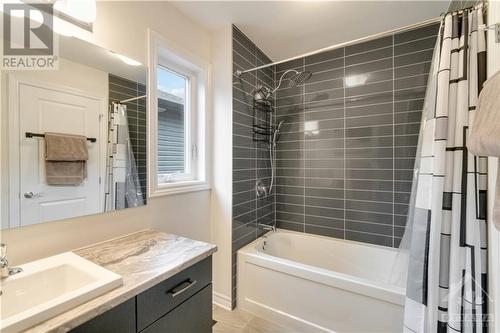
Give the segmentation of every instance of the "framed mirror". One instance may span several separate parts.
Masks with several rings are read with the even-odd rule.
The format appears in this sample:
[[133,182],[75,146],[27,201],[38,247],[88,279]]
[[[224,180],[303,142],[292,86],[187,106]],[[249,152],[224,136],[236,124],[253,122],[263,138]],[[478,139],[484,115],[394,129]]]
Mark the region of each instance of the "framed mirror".
[[73,37],[59,36],[59,65],[57,70],[34,70],[2,71],[1,99],[2,103],[1,124],[1,229],[18,227],[141,206],[147,202],[146,95],[147,68],[138,62],[108,50]]

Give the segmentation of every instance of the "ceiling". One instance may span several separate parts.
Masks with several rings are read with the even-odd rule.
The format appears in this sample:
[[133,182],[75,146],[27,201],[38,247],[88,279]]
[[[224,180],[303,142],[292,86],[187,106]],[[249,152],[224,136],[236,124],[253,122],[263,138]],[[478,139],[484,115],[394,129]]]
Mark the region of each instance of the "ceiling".
[[438,16],[448,8],[449,1],[426,1],[419,1],[184,1],[172,2],[173,5],[193,20],[208,29],[214,31],[232,23],[241,30],[273,60],[277,61],[296,56],[335,44],[349,41],[415,23]]

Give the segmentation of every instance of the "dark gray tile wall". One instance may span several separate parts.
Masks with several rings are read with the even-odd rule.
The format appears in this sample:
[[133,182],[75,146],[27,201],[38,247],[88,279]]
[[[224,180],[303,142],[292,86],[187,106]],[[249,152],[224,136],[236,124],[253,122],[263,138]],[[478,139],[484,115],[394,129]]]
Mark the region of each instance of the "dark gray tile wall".
[[[138,175],[145,203],[146,202],[147,184],[147,174],[146,145],[147,134],[146,129],[146,97],[135,101],[124,103],[127,107],[127,115],[129,126],[129,131],[130,139],[136,162]],[[141,96],[146,94],[146,86],[142,84],[115,75],[109,74],[108,84],[109,88],[109,103],[115,102],[135,97]]]
[[[259,178],[266,184],[269,184],[271,175],[267,144],[254,141],[252,137],[253,113],[253,101],[251,93],[254,88],[259,85],[274,86],[274,68],[267,68],[262,70],[243,74],[241,77],[233,76],[233,212],[232,235],[232,306],[236,307],[236,252],[242,247],[260,237],[264,232],[257,228],[257,223],[274,224],[275,206],[275,194],[265,198],[257,198],[254,185]],[[237,28],[233,26],[233,71],[248,69],[272,62],[260,49]]]
[[310,71],[314,74],[305,85],[294,88],[283,87],[279,89],[276,96],[277,122],[284,121],[283,132],[278,143],[277,168],[276,222],[280,228],[394,247],[398,246],[404,231],[412,179],[412,173],[420,125],[421,115],[430,64],[437,36],[438,24],[287,62],[276,67],[276,82],[284,71],[291,68]]
[[[257,223],[273,224],[275,212],[275,195],[265,198],[257,198],[255,189],[256,179],[261,179],[269,185],[271,172],[269,161],[267,144],[253,141],[252,135],[253,115],[252,98],[251,91],[258,85],[274,86],[274,68],[268,68],[263,70],[243,74],[240,78],[233,76],[233,188],[232,259],[232,298],[233,308],[236,304],[236,254],[237,250],[261,236],[264,232],[257,228]],[[251,41],[239,30],[233,26],[233,71],[249,69],[272,61]]]

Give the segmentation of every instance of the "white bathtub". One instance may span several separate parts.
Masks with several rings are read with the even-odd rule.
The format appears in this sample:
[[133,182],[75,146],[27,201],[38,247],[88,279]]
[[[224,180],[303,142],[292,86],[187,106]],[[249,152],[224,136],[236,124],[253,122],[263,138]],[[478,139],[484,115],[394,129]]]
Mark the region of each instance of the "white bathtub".
[[238,251],[237,298],[237,306],[241,309],[290,328],[294,331],[303,332],[331,331],[338,332],[402,332],[407,256],[391,248],[300,233],[281,230],[275,233],[269,233],[244,247]]

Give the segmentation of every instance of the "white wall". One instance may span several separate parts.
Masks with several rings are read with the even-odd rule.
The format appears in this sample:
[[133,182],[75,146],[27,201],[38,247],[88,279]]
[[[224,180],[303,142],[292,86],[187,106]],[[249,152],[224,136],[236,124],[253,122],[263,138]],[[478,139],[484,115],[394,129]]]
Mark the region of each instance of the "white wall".
[[232,104],[232,28],[229,24],[227,27],[212,34],[213,82],[213,112],[212,116],[213,122],[213,166],[212,209],[211,213],[212,229],[212,241],[218,245],[218,251],[214,257],[214,302],[219,305],[231,309],[231,294],[232,262],[231,258],[232,252],[231,246],[232,224]]
[[[9,261],[14,265],[40,258],[150,227],[205,241],[210,241],[210,190],[162,197],[151,199],[146,207],[132,209],[21,228],[3,231],[0,237],[9,247]],[[94,26],[94,33],[78,33],[81,37],[98,45],[115,51],[147,64],[147,29],[150,28],[210,63],[210,33],[194,23],[166,2],[97,2],[97,19]]]
[[[489,158],[488,165],[488,206],[490,210],[488,218],[489,224],[489,241],[490,251],[489,255],[490,283],[489,294],[492,301],[490,304],[492,306],[495,317],[490,332],[500,332],[500,242],[500,231],[493,226],[492,213],[495,191],[500,189],[496,187],[496,182],[498,158]],[[488,31],[488,75],[489,77],[500,70],[500,43],[494,42],[494,31]],[[488,18],[488,24],[500,23],[500,0],[489,1]]]

